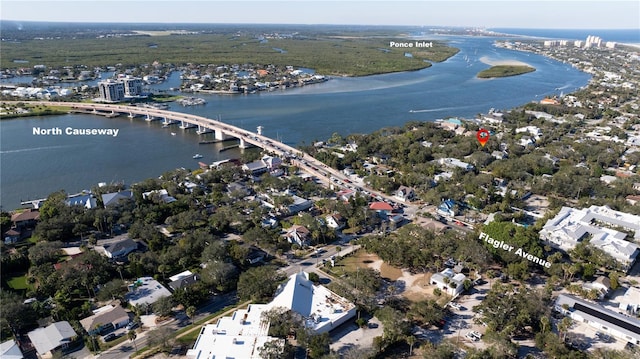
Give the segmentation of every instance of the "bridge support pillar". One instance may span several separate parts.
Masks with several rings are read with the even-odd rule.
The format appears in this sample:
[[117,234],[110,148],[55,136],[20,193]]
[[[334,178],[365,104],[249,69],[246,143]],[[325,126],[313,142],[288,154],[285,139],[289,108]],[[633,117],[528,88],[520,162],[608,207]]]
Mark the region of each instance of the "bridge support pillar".
[[224,132],[220,130],[216,130],[215,133],[215,139],[218,140],[226,140],[230,137],[224,133]]
[[134,113],[130,112],[129,111],[128,117],[130,118],[134,118],[135,117]]
[[247,143],[245,142],[243,138],[240,138],[239,148],[243,149],[247,148]]
[[145,121],[150,122],[154,120],[154,117],[153,117],[148,114],[147,113],[145,120]]
[[204,126],[198,125],[197,128],[198,128],[196,132],[198,134],[204,134],[209,132],[213,132],[210,129]]

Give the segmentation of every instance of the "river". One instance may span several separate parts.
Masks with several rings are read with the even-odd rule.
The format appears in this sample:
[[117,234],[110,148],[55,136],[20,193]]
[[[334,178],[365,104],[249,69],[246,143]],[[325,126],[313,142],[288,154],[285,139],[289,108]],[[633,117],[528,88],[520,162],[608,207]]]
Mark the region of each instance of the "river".
[[[317,140],[325,140],[335,132],[345,135],[352,133],[369,133],[384,127],[399,126],[409,121],[430,121],[451,116],[470,118],[491,108],[507,109],[554,94],[569,93],[587,84],[590,77],[565,64],[538,55],[497,48],[493,44],[494,38],[470,37],[453,37],[445,39],[453,46],[460,48],[460,52],[448,60],[423,70],[355,78],[333,78],[327,82],[294,89],[246,95],[196,95],[207,100],[207,105],[188,107],[172,104],[170,109],[220,119],[224,122],[250,130],[263,126],[263,134],[292,145],[307,144]],[[99,182],[123,181],[128,184],[147,178],[156,177],[166,171],[179,167],[196,168],[198,162],[191,157],[196,153],[204,154],[204,163],[239,155],[239,150],[218,152],[221,145],[198,145],[200,138],[193,130],[184,131],[177,128],[165,129],[158,124],[122,117],[110,119],[88,115],[64,115],[2,121],[0,135],[0,204],[5,211],[18,207],[20,200],[46,197],[51,192],[62,189],[71,194],[89,188]],[[480,58],[496,61],[514,60],[524,62],[536,68],[535,72],[513,77],[496,79],[476,79],[475,74],[488,67]],[[119,128],[119,135],[115,137],[34,136],[32,129],[37,126],[46,127]],[[152,88],[165,91],[179,85],[179,74],[174,72],[169,80]]]

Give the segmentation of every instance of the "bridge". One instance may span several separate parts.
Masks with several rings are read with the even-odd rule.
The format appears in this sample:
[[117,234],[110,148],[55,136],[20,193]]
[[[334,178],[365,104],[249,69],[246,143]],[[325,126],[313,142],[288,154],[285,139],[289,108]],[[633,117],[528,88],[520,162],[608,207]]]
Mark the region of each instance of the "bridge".
[[[406,204],[393,197],[372,189],[353,183],[341,172],[326,165],[322,162],[307,154],[302,152],[295,148],[258,133],[253,132],[216,120],[196,115],[151,108],[125,105],[94,103],[35,101],[29,101],[25,103],[49,106],[56,106],[71,107],[70,112],[78,112],[111,117],[125,115],[131,118],[142,117],[147,121],[161,120],[164,125],[168,126],[179,123],[181,129],[197,128],[196,132],[200,134],[213,132],[216,140],[226,140],[236,138],[240,141],[239,148],[246,148],[250,145],[256,146],[280,156],[289,158],[292,164],[338,190],[347,188],[357,191],[366,191],[377,199],[400,204]],[[18,103],[18,101],[1,101],[5,103]]]

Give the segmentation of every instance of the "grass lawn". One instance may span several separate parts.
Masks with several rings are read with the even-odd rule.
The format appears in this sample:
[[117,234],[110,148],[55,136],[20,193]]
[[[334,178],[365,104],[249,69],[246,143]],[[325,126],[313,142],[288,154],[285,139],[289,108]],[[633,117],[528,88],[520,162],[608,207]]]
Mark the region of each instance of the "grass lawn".
[[9,287],[17,291],[26,290],[30,289],[30,287],[27,282],[27,279],[26,274],[22,274],[24,275],[14,277],[8,280],[7,283]]

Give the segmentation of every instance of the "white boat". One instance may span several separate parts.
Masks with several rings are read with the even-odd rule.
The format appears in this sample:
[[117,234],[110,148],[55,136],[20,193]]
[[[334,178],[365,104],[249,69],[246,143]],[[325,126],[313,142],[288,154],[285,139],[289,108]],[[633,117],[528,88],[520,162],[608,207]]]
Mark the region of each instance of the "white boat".
[[194,156],[193,154],[193,159],[198,159],[203,158],[203,155],[199,154],[195,154]]
[[173,136],[176,136],[176,133],[175,132],[171,132],[172,137]]

